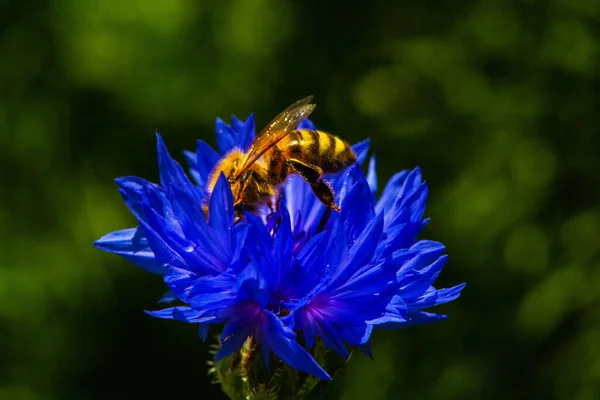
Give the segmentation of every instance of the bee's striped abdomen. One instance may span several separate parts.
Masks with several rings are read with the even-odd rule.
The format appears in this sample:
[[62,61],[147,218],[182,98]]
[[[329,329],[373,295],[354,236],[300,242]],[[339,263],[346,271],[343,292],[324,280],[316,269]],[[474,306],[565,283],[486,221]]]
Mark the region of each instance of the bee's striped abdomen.
[[308,130],[301,129],[293,131],[276,144],[268,154],[268,158],[267,165],[271,182],[276,183],[283,182],[287,176],[288,170],[285,160],[295,160],[307,165],[317,167],[324,173],[335,173],[356,162],[356,157],[350,146],[345,142],[333,135],[322,131]]
[[310,150],[305,161],[313,165],[316,165],[322,168],[324,173],[334,173],[339,171],[356,162],[356,157],[349,144],[337,137],[326,132],[320,131],[300,130],[303,137],[310,136],[310,141],[305,148]]

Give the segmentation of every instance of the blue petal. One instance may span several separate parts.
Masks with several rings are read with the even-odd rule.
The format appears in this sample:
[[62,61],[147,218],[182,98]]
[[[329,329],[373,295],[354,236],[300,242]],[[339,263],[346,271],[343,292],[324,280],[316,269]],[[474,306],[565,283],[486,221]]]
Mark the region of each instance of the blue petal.
[[345,359],[348,359],[349,355],[350,355],[348,350],[343,342],[341,337],[334,326],[332,321],[322,319],[315,323],[315,327],[324,344],[329,348],[333,350]]
[[257,303],[262,308],[266,308],[272,295],[271,287],[261,273],[260,268],[253,263],[250,263],[250,265],[238,274],[238,278],[234,288],[235,291],[240,292],[240,296],[251,300]]
[[135,217],[139,220],[143,220],[145,216],[142,210],[141,204],[145,188],[150,187],[154,188],[157,190],[163,190],[159,186],[144,179],[133,176],[119,177],[115,179],[119,191],[126,205]]
[[451,288],[447,288],[436,290],[434,289],[417,299],[418,300],[409,304],[409,309],[414,310],[418,310],[435,306],[449,302],[454,300],[458,298],[466,285],[465,283],[458,285]]
[[251,213],[244,214],[249,227],[249,238],[245,243],[245,248],[248,258],[257,269],[257,273],[260,272],[272,285],[278,279],[277,274],[279,265],[273,258],[272,246],[273,242],[261,218]]
[[271,350],[283,361],[298,370],[306,372],[318,378],[331,381],[331,377],[325,372],[305,349],[296,342],[295,337],[295,333],[289,328],[283,325],[282,321],[269,311],[263,311],[261,317],[261,321],[256,333],[258,341],[261,345],[266,347]]
[[399,284],[404,284],[408,281],[411,282],[401,289],[403,299],[408,302],[414,300],[420,296],[430,287],[441,272],[442,268],[444,267],[447,260],[447,256],[443,256],[427,267],[420,271],[418,271],[418,277],[416,278],[409,276],[403,277]]
[[234,117],[232,118],[233,124],[238,130],[240,138],[238,142],[238,146],[243,150],[248,150],[255,138],[255,126],[254,115],[251,113],[243,124],[244,125],[239,125],[240,121],[239,121]]
[[367,139],[363,141],[353,145],[352,148],[357,157],[358,162],[361,166],[364,161],[365,161],[370,145],[370,139]]
[[222,341],[221,346],[218,351],[215,357],[214,361],[215,363],[219,361],[223,358],[232,354],[239,349],[250,335],[250,328],[246,328],[245,330],[229,337],[226,340]]
[[349,326],[341,328],[340,332],[344,340],[349,344],[355,346],[360,346],[365,345],[368,341],[371,335],[373,328],[373,326],[366,324],[362,324],[353,326]]
[[210,324],[206,323],[200,323],[198,327],[198,334],[204,342],[206,340],[208,336]]
[[392,226],[402,223],[413,222],[418,222],[422,221],[426,205],[428,190],[426,183],[423,183],[407,194],[398,197],[395,203],[390,209],[385,211],[386,228]]
[[[231,126],[234,130],[235,131],[240,131],[244,126],[244,121],[243,121],[239,119],[234,115],[232,115],[231,118]],[[252,115],[253,114],[249,115],[252,116]]]
[[377,184],[376,163],[376,159],[374,155],[373,154],[370,159],[367,177],[367,181],[370,188],[374,200],[376,195],[377,189]]
[[378,246],[375,258],[381,258],[389,256],[399,249],[405,249],[411,246],[415,239],[425,225],[421,222],[398,224],[398,225],[386,228],[385,219],[384,217],[384,234],[382,239]]
[[150,315],[158,318],[175,320],[183,322],[192,323],[197,323],[200,318],[202,313],[189,307],[173,307],[155,311],[149,311],[145,310],[144,312]]
[[343,284],[334,291],[336,298],[349,296],[353,297],[364,296],[370,296],[374,294],[379,294],[385,291],[390,290],[395,291],[387,286],[393,282],[396,290],[399,286],[394,283],[395,279],[395,273],[397,269],[397,264],[391,260],[387,259],[376,263],[363,266],[357,271]]
[[236,143],[236,136],[233,129],[222,120],[218,117],[216,120],[216,129],[217,143],[221,154],[225,154],[235,147]]
[[283,189],[283,193],[282,204],[285,204],[292,218],[293,231],[295,236],[304,235],[312,235],[320,223],[326,208],[316,197],[312,191],[309,184],[299,176],[293,175],[289,177],[287,182]]
[[310,239],[305,245],[295,258],[293,265],[292,263],[290,281],[288,284],[287,292],[290,296],[294,295],[297,298],[301,298],[319,283],[324,275],[325,260],[326,254],[325,250],[328,243],[327,232],[321,232]]
[[169,290],[162,295],[158,302],[159,304],[164,303],[170,303],[176,300],[177,300],[177,296],[172,292],[174,291]]
[[182,268],[186,268],[187,264],[179,254],[168,244],[164,240],[149,224],[143,221],[140,221],[140,228],[147,239],[151,249],[155,255],[158,262],[163,265],[167,265]]
[[338,269],[329,286],[341,286],[355,273],[363,266],[368,264],[375,252],[383,227],[383,219],[381,215],[373,219],[357,239],[353,246],[349,250],[344,261]]
[[250,114],[246,121],[243,123],[234,116],[232,119],[232,125],[230,126],[217,117],[216,124],[217,143],[221,154],[225,154],[236,147],[246,151],[249,148],[255,137],[255,126],[253,114]]
[[193,245],[183,250],[187,260],[194,260],[193,264],[195,271],[202,271],[208,274],[216,274],[224,271],[230,263],[233,252],[229,227],[225,230],[213,229],[208,225],[202,210],[200,204],[196,203],[189,192],[178,187],[173,187],[171,196],[174,214],[181,223],[181,229],[187,238],[193,238]]
[[[350,245],[353,243],[361,233],[368,223],[372,221],[375,214],[374,211],[372,196],[366,180],[362,178],[351,188],[349,193],[343,198],[341,206],[342,210],[340,216],[345,221],[346,233]],[[379,237],[373,239],[378,241]]]
[[376,205],[376,213],[380,213],[385,210],[391,209],[397,198],[399,194],[402,185],[408,175],[409,171],[405,170],[397,173],[393,175],[387,183],[379,200]]
[[320,285],[317,285],[313,291],[315,294],[332,285],[335,275],[341,273],[341,263],[348,251],[348,242],[342,220],[338,219],[335,223],[330,235],[327,248],[325,252],[325,258],[324,263],[327,267]]
[[215,322],[221,322],[228,319],[229,313],[231,307],[235,307],[241,302],[235,288],[237,276],[226,273],[215,277],[209,276],[198,277],[194,282],[193,286],[189,292],[188,302],[194,309],[203,310],[205,314],[215,317]]
[[432,263],[442,255],[445,249],[445,245],[439,242],[427,240],[421,240],[411,246],[411,250],[418,251],[419,253],[419,262],[425,265]]
[[217,163],[220,157],[218,153],[210,146],[206,142],[202,140],[197,140],[196,159],[196,169],[198,172],[199,180],[198,184],[205,188],[209,178],[210,174]]
[[186,269],[171,267],[165,275],[164,280],[172,293],[184,302],[189,302],[188,299],[189,293],[193,286],[196,279],[199,279],[197,274]]
[[249,336],[255,331],[257,323],[260,319],[261,309],[252,304],[242,304],[232,309],[235,313],[229,321],[225,325],[221,338],[221,347],[217,353],[215,359],[216,362],[238,350]]
[[202,201],[202,196],[193,185],[192,185],[181,166],[173,159],[171,157],[163,140],[160,135],[156,131],[157,143],[157,148],[159,165],[160,181],[162,187],[167,188],[172,185],[176,185],[188,188],[194,195],[199,203]]
[[211,228],[221,232],[225,232],[233,225],[234,215],[233,198],[230,186],[226,178],[222,172],[218,179],[214,189],[211,195],[209,206],[209,221]]
[[188,170],[190,174],[196,183],[197,184],[202,187],[203,185],[202,180],[199,173],[197,169],[197,157],[196,153],[188,151],[189,150],[185,150],[183,151],[184,157],[185,157],[188,164]]
[[132,228],[113,232],[106,235],[95,242],[94,246],[102,250],[120,255],[134,264],[143,268],[151,273],[164,274],[167,269],[157,261],[155,256],[151,249],[147,239],[138,228]]
[[153,186],[149,186],[144,189],[142,195],[141,208],[145,217],[145,221],[152,225],[154,229],[158,231],[164,229],[174,233],[175,236],[183,237],[183,233],[180,222],[174,214],[172,205],[161,188]]
[[271,273],[268,278],[274,290],[285,288],[285,284],[288,283],[287,279],[290,269],[290,264],[292,259],[293,245],[293,240],[289,215],[284,205],[283,205],[279,212],[280,223],[274,238],[273,249],[273,254],[277,255],[277,258],[271,268]]
[[412,315],[410,319],[402,322],[391,322],[382,324],[377,327],[390,330],[397,330],[404,329],[411,326],[424,324],[431,323],[447,319],[447,316],[442,314],[436,314],[424,312],[419,312]]

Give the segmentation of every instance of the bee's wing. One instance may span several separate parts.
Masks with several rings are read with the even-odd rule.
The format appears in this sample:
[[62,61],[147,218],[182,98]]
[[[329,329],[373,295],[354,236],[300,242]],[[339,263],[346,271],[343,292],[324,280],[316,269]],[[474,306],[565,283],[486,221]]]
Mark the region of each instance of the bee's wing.
[[258,135],[245,157],[242,166],[236,173],[236,177],[240,176],[246,171],[269,149],[281,140],[291,132],[305,119],[309,116],[316,106],[310,102],[314,96],[309,96],[292,104],[272,120]]

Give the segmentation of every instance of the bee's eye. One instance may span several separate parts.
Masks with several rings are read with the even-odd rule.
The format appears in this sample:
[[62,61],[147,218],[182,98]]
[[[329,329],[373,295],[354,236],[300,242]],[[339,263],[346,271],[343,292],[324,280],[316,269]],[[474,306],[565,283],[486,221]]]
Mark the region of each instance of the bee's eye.
[[247,179],[248,177],[248,171],[247,171],[243,173],[240,177],[241,180],[243,181]]

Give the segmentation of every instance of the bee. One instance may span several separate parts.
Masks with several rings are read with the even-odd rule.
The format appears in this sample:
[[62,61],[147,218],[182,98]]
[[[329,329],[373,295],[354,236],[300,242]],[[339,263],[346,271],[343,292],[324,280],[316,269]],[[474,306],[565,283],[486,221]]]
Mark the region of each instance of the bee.
[[316,106],[311,103],[312,95],[292,104],[272,120],[258,135],[247,152],[235,147],[220,159],[209,175],[207,188],[210,196],[221,173],[227,178],[233,195],[236,218],[242,217],[244,208],[251,212],[256,212],[261,206],[268,205],[272,208],[272,199],[279,195],[280,189],[290,175],[297,174],[309,183],[315,196],[326,206],[339,212],[340,208],[335,204],[333,191],[329,183],[323,179],[324,174],[339,172],[357,161],[357,157],[348,143],[333,135],[322,131],[305,129],[297,129],[298,125],[310,115]]

